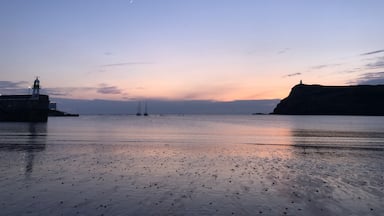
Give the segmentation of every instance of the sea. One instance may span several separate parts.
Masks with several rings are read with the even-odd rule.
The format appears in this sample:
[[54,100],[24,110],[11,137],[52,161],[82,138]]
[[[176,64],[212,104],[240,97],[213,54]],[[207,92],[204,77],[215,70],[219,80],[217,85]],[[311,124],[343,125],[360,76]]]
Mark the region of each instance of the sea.
[[155,115],[145,116],[123,115],[86,115],[78,117],[50,117],[47,123],[32,123],[0,122],[0,215],[384,215],[384,117],[372,116],[296,116],[270,115]]

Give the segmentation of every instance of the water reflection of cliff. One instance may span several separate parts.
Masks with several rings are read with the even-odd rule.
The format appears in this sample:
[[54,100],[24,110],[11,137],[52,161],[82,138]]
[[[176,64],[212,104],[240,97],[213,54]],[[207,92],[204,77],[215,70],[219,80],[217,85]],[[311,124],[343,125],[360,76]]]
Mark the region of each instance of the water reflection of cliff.
[[47,123],[4,123],[0,125],[1,132],[0,145],[0,151],[9,152],[18,152],[22,155],[22,159],[25,165],[24,166],[25,174],[28,175],[33,172],[33,167],[35,155],[36,152],[40,152],[45,150],[46,146]]
[[348,150],[365,150],[380,151],[384,151],[384,145],[382,144],[384,141],[384,132],[366,131],[343,131],[321,130],[308,130],[303,129],[299,130],[292,130],[292,146],[299,148],[306,149],[319,149]]

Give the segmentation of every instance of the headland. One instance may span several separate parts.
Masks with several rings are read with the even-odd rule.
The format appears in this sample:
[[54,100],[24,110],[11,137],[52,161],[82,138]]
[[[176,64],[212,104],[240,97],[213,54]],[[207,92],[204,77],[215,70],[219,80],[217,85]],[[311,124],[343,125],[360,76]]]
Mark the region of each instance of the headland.
[[384,116],[384,85],[366,85],[344,86],[332,86],[312,85],[308,85],[300,83],[292,88],[289,96],[280,101],[274,110],[272,114],[295,115],[355,115],[378,116]]

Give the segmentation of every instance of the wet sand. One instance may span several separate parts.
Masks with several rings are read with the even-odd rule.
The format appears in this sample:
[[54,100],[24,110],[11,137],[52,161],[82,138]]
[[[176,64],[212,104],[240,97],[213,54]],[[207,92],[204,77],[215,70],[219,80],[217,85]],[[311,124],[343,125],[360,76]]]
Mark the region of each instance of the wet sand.
[[260,145],[256,143],[229,144],[191,145],[187,143],[129,143],[87,144],[81,145],[70,143],[44,146],[43,150],[37,147],[26,146],[10,150],[3,147],[0,153],[1,162],[0,167],[0,206],[2,215],[384,215],[384,151],[322,148],[304,148],[289,146],[278,146]]

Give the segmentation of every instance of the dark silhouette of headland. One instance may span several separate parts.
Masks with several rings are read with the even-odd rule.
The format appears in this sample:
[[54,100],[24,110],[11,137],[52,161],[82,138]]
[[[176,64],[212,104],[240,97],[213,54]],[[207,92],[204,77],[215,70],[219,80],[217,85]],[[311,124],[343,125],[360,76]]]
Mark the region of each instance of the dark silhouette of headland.
[[301,83],[292,88],[289,96],[282,100],[277,105],[272,114],[295,115],[357,115],[380,116],[384,116],[384,85],[366,85],[344,86],[332,86],[310,85],[303,84]]

